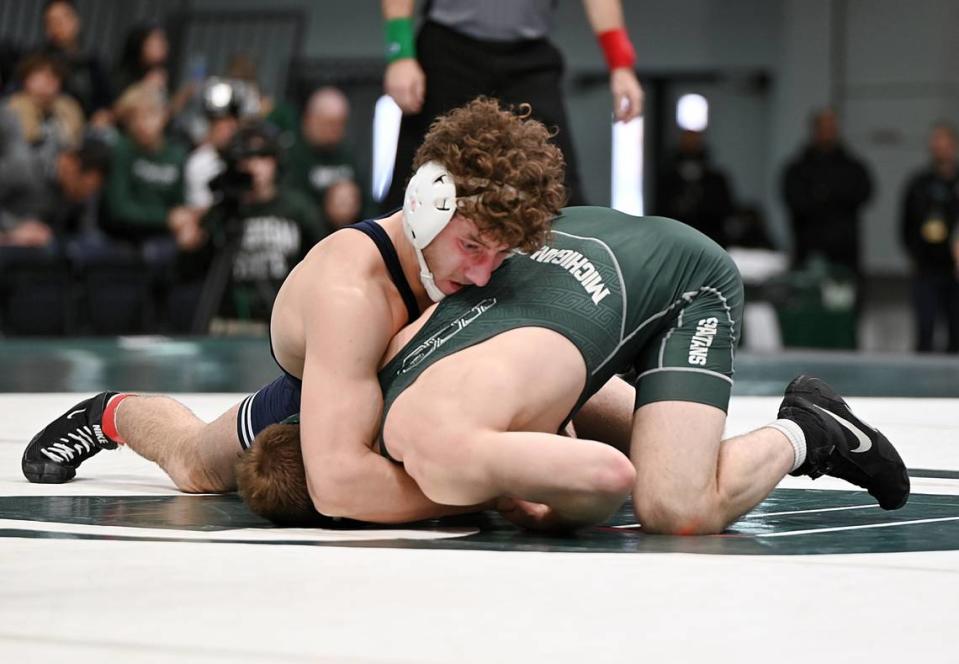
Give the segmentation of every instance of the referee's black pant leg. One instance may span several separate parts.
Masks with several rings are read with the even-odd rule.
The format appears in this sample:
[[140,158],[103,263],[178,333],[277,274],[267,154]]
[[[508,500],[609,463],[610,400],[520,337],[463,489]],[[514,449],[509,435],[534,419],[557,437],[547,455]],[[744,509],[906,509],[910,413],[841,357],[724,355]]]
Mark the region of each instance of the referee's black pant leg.
[[581,183],[576,152],[574,147],[562,89],[563,63],[561,55],[550,43],[540,42],[535,48],[535,56],[528,58],[515,58],[520,62],[527,60],[528,69],[510,72],[501,79],[500,96],[507,103],[513,104],[530,103],[532,110],[532,116],[556,134],[553,140],[563,153],[566,164],[565,181],[568,193],[568,205],[587,205]]
[[401,124],[392,178],[389,190],[380,207],[382,211],[386,212],[402,206],[405,189],[412,174],[413,159],[433,120],[483,94],[490,94],[491,88],[486,70],[489,66],[489,58],[483,55],[476,41],[458,35],[453,31],[428,23],[420,31],[417,41],[417,59],[426,76],[426,89],[423,107],[420,113],[413,115],[404,115]]

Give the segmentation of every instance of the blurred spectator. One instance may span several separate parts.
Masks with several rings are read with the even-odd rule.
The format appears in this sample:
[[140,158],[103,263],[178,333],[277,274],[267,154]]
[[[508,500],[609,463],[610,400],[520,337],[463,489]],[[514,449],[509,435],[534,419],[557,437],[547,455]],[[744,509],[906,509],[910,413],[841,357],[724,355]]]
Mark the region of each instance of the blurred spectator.
[[25,58],[18,68],[18,76],[22,90],[10,96],[7,105],[18,119],[22,135],[35,154],[51,166],[61,151],[77,147],[82,139],[84,120],[83,113],[78,103],[60,90],[65,74],[59,61],[45,54],[33,54]]
[[68,240],[77,239],[82,235],[96,231],[96,212],[94,204],[103,188],[110,170],[111,148],[97,139],[89,139],[77,150],[68,151],[60,155],[55,171],[44,181],[43,200],[38,202],[39,217],[48,223],[58,236]]
[[31,154],[20,137],[16,123],[4,111],[0,113],[0,314],[5,332],[24,334],[61,334],[71,329],[74,277],[66,257],[82,259],[82,253],[96,236],[96,199],[108,168],[109,148],[100,142],[89,141],[76,150],[66,150],[58,155],[52,169],[45,168],[41,159]]
[[309,99],[302,119],[300,136],[287,155],[285,166],[284,182],[290,187],[310,195],[318,209],[323,210],[325,206],[324,199],[329,187],[340,180],[360,181],[354,156],[344,143],[345,134],[350,112],[349,102],[341,91],[332,87],[324,87],[315,91]]
[[941,122],[933,127],[928,140],[930,162],[910,178],[904,192],[901,221],[901,239],[913,265],[913,295],[916,326],[916,350],[921,353],[934,351],[934,340],[937,318],[941,315],[945,320],[948,335],[945,350],[951,353],[959,352],[959,266],[955,252],[959,241],[959,165],[957,161],[957,137],[955,127]]
[[726,226],[735,209],[727,177],[723,172],[711,164],[705,146],[702,132],[684,130],[681,134],[678,148],[667,171],[659,177],[657,199],[658,213],[681,221],[704,233],[722,246],[727,247],[729,242]]
[[110,108],[112,101],[109,82],[99,59],[93,52],[83,52],[80,43],[81,22],[73,0],[49,0],[44,8],[43,17],[45,41],[43,52],[59,60],[66,73],[63,90],[77,100],[94,127],[102,127],[112,123],[112,114]]
[[162,265],[173,260],[175,252],[174,235],[185,224],[196,224],[195,215],[184,205],[184,186],[183,171],[186,155],[182,147],[164,138],[164,127],[167,116],[167,107],[162,97],[149,87],[141,87],[128,95],[120,120],[127,134],[119,137],[114,147],[112,166],[106,192],[106,226],[111,234],[147,248],[147,260]]
[[7,106],[0,106],[0,244],[22,244],[25,231],[28,244],[45,244],[49,239],[49,232],[44,237],[30,231],[29,227],[17,231],[23,222],[36,220],[33,205],[36,182],[42,174],[39,160],[34,157],[23,138],[18,119]]
[[[78,149],[65,151],[58,156],[54,170],[46,172],[35,166],[30,171],[34,178],[24,203],[25,209],[29,211],[29,223],[33,228],[31,234],[36,240],[43,239],[42,245],[48,245],[55,241],[59,247],[65,249],[71,241],[78,239],[83,234],[93,232],[96,228],[94,203],[104,184],[109,168],[110,148],[97,140],[88,140]],[[9,244],[17,244],[15,231]]]
[[141,81],[159,68],[165,71],[169,55],[169,45],[165,30],[157,23],[148,23],[132,28],[127,35],[114,75],[114,88],[120,95],[130,86]]
[[873,185],[866,166],[842,145],[837,115],[831,108],[815,112],[811,117],[809,142],[784,170],[782,184],[785,202],[789,210],[794,240],[793,270],[782,279],[791,294],[780,303],[779,314],[785,346],[793,346],[855,349],[858,344],[858,317],[862,304],[862,274],[860,252],[860,209],[870,197]]
[[234,319],[268,321],[276,293],[291,269],[328,230],[318,225],[316,211],[308,198],[301,193],[278,185],[277,178],[279,148],[273,128],[262,123],[239,129],[226,151],[226,170],[212,185],[221,192],[221,198],[202,219],[203,227],[210,238],[199,251],[181,256],[181,275],[195,279],[203,275],[218,251],[232,254],[229,286],[214,314]]
[[220,154],[229,144],[237,130],[241,111],[239,95],[230,82],[214,79],[211,85],[204,86],[203,107],[208,127],[206,139],[188,156],[185,168],[186,204],[202,213],[206,211],[213,203],[213,194],[209,187],[210,181],[223,171],[224,163]]
[[[507,105],[530,104],[532,116],[556,131],[556,141],[566,159],[566,181],[571,205],[581,205],[584,201],[561,90],[564,67],[562,55],[548,39],[558,2],[538,0],[512,0],[508,2],[476,2],[472,0],[432,0],[424,5],[424,19],[414,44],[412,22],[414,0],[382,0],[382,11],[386,26],[388,64],[384,78],[384,88],[403,111],[391,186],[382,204],[385,210],[400,208],[416,151],[431,122],[440,115],[481,95],[497,97]],[[642,90],[634,72],[635,54],[624,27],[621,0],[582,0],[587,17],[603,51],[610,73],[610,88],[613,98],[613,111],[617,120],[627,121],[639,115],[642,104]]]
[[[164,28],[156,23],[147,23],[134,28],[128,33],[119,62],[114,73],[113,88],[121,98],[131,87],[141,84],[151,87],[169,98],[169,107],[171,115],[177,115],[189,101],[194,92],[194,82],[189,82],[172,94],[172,77],[169,67],[170,56],[168,39]],[[118,114],[123,111],[115,109]]]
[[363,210],[363,197],[359,186],[353,180],[339,180],[329,187],[324,198],[323,216],[333,230],[355,223],[360,220]]
[[802,264],[815,253],[833,263],[839,264],[860,276],[859,210],[870,197],[872,186],[870,176],[863,162],[856,158],[841,142],[837,115],[831,108],[816,112],[811,118],[811,141],[784,171],[783,188],[785,202],[790,214],[794,241],[794,259],[797,264]]

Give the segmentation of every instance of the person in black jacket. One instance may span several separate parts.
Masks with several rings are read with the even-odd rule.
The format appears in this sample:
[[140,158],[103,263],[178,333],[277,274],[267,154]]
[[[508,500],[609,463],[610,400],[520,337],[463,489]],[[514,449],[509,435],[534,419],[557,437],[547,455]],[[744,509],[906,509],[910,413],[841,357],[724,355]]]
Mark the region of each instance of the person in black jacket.
[[734,212],[734,205],[732,191],[726,174],[711,163],[704,141],[702,132],[685,130],[681,133],[678,148],[668,168],[660,177],[657,198],[657,214],[680,220],[705,234],[723,247],[728,247],[727,222]]
[[813,114],[811,126],[812,134],[810,142],[786,168],[783,180],[783,191],[786,205],[789,211],[794,237],[794,256],[796,265],[800,265],[817,253],[829,261],[846,267],[860,276],[859,211],[872,192],[872,183],[867,167],[841,143],[837,115],[832,109],[824,109]]
[[913,293],[916,327],[916,351],[921,352],[933,352],[936,319],[940,314],[945,318],[948,332],[946,351],[952,353],[959,352],[959,268],[956,261],[959,250],[959,164],[957,160],[957,136],[955,128],[945,123],[938,123],[932,128],[928,143],[931,160],[927,166],[915,173],[908,182],[903,198],[901,222],[901,239],[913,265]]

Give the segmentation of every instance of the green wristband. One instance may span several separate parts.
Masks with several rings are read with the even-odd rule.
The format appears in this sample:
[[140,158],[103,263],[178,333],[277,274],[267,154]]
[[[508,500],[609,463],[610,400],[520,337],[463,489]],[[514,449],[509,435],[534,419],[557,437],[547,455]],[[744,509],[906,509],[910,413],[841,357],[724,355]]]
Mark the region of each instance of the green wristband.
[[412,17],[401,17],[388,20],[385,27],[386,37],[386,53],[388,64],[403,58],[415,58],[413,27]]

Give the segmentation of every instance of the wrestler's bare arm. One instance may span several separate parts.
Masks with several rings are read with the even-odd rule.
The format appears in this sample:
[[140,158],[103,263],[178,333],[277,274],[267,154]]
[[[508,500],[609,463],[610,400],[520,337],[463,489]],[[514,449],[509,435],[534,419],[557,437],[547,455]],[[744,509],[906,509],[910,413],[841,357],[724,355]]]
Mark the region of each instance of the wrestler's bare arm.
[[312,267],[310,277],[317,285],[317,296],[304,315],[306,342],[301,409],[301,430],[304,459],[310,493],[316,507],[322,514],[386,523],[411,521],[467,511],[436,504],[427,499],[401,466],[392,463],[371,450],[371,442],[377,438],[382,399],[376,373],[380,357],[387,344],[393,327],[389,304],[377,284],[355,282],[343,276],[350,270],[336,260],[329,260]]
[[571,528],[603,522],[621,506],[635,480],[635,472],[625,455],[602,443],[581,439],[570,439],[554,434],[532,431],[503,431],[501,427],[487,428],[476,423],[463,422],[461,427],[428,431],[421,429],[416,444],[410,445],[404,461],[409,472],[431,498],[454,504],[470,504],[506,496],[548,506],[548,518],[537,524],[531,519],[510,519],[526,527]]

